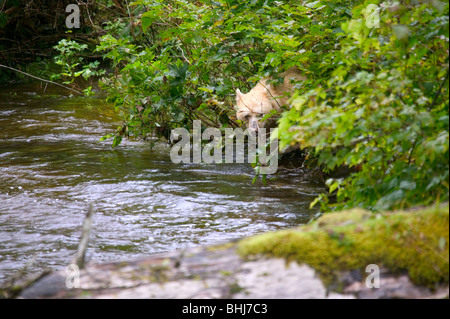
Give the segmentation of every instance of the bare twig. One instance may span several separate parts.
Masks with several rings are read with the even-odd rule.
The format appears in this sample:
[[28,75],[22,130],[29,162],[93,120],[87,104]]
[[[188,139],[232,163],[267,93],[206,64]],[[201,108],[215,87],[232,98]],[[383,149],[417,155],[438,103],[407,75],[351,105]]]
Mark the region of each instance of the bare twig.
[[36,79],[44,82],[56,85],[62,87],[66,89],[74,92],[81,95],[85,95],[81,92],[76,90],[58,83],[49,80],[43,79],[38,77],[22,71],[5,65],[0,64],[0,67],[8,69],[25,75]]
[[443,86],[449,77],[449,68],[447,68],[447,72],[442,82],[441,83],[439,88],[434,97],[432,102],[431,103],[428,108],[428,111],[432,111],[431,110],[437,101],[438,98],[441,93]]
[[73,263],[76,264],[81,270],[84,266],[85,262],[85,255],[87,250],[90,232],[91,231],[93,211],[93,207],[92,203],[91,203],[87,214],[84,220],[82,233],[77,252],[74,258]]

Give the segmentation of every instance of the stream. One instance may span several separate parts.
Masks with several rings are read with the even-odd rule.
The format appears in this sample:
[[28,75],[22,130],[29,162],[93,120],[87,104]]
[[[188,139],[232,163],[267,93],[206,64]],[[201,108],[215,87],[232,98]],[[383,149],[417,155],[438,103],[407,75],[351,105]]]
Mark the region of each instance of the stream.
[[168,144],[158,143],[151,150],[149,142],[124,140],[121,145],[111,149],[112,140],[98,142],[102,136],[115,130],[120,122],[114,113],[113,107],[105,103],[103,98],[68,97],[66,92],[48,88],[46,94],[40,84],[0,87],[0,283],[30,263],[25,273],[37,272],[45,268],[58,269],[67,266],[75,252],[80,238],[83,220],[90,203],[93,203],[94,215],[87,257],[88,262],[103,262],[125,260],[135,257],[200,245],[216,244],[264,232],[288,228],[307,223],[316,212],[309,209],[309,203],[324,189],[319,184],[307,179],[301,169],[281,170],[265,186],[260,182],[253,184],[254,171],[249,164],[175,164],[170,161]]

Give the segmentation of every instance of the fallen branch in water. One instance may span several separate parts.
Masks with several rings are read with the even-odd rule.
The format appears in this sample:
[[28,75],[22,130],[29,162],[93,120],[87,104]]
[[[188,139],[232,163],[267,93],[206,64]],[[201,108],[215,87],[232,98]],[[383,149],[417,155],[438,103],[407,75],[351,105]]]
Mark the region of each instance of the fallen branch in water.
[[[22,292],[24,290],[31,286],[45,276],[51,273],[51,269],[45,269],[42,271],[35,272],[31,275],[27,275],[29,268],[33,265],[36,260],[36,256],[34,256],[25,266],[10,277],[5,284],[0,285],[0,299],[13,299],[18,297]],[[85,260],[85,256],[88,244],[89,237],[92,224],[93,207],[92,202],[84,220],[82,233],[77,252],[72,261],[70,261],[81,269],[84,267]]]
[[87,250],[90,233],[92,224],[93,208],[93,204],[91,203],[89,207],[89,209],[84,220],[82,233],[77,252],[72,263],[76,264],[81,270],[84,267],[86,250]]
[[59,86],[76,93],[81,95],[85,95],[81,92],[76,90],[69,87],[63,85],[59,83],[44,79],[38,77],[22,71],[5,65],[0,64],[0,67],[8,69],[25,75],[36,79],[41,81]]
[[27,275],[28,269],[34,264],[36,260],[36,256],[33,256],[30,261],[27,262],[25,266],[17,271],[11,276],[8,279],[0,288],[0,299],[13,299],[18,297],[22,291],[31,286],[40,279],[45,276],[52,272],[50,269],[46,269]]

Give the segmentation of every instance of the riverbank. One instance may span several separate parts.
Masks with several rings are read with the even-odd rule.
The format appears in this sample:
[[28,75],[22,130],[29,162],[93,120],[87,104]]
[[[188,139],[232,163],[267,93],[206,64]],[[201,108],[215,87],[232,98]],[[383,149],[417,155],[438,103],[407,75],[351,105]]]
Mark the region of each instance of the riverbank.
[[[22,292],[19,298],[227,298],[431,298],[448,298],[449,220],[449,205],[380,214],[372,214],[366,211],[358,210],[327,214],[310,224],[294,229],[263,234],[217,246],[200,247],[154,255],[129,261],[88,265],[79,273],[79,288],[66,288],[75,283],[65,270],[50,273]],[[376,282],[375,273],[365,273],[367,264],[378,265],[380,270],[379,288],[367,288]]]

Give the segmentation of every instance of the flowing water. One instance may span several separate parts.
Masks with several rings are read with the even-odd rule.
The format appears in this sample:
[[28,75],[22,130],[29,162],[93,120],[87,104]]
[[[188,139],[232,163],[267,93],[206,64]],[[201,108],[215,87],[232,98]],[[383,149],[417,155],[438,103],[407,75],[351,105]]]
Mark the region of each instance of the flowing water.
[[111,107],[100,99],[71,97],[46,93],[38,86],[0,87],[0,283],[34,259],[27,272],[38,271],[47,268],[57,269],[66,266],[77,249],[84,217],[91,202],[94,208],[93,224],[87,257],[90,262],[115,261],[193,246],[214,244],[259,233],[291,227],[308,222],[315,212],[308,209],[309,202],[324,189],[311,181],[306,180],[303,170],[283,170],[266,185],[259,183],[252,184],[253,170],[248,164],[173,164],[170,160],[168,146],[161,143],[150,149],[150,143],[125,141],[118,147],[112,150],[110,141],[98,142],[102,136],[115,130],[119,122]]

